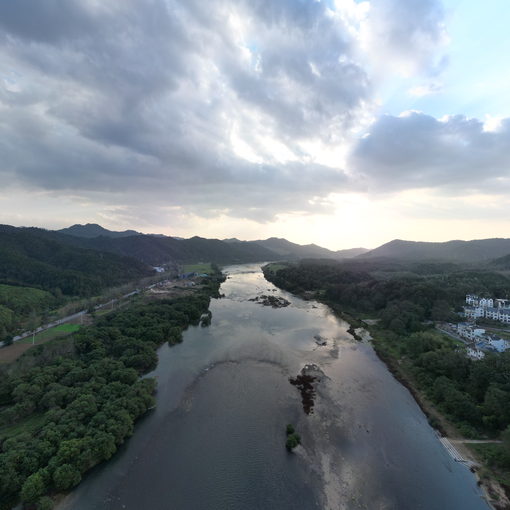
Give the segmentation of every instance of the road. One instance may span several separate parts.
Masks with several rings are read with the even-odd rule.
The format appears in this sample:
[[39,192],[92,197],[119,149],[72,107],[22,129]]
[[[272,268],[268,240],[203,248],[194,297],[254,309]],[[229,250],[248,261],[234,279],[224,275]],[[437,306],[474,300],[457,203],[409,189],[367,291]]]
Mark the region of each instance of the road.
[[[23,339],[42,332],[57,326],[77,319],[87,314],[88,310],[82,310],[80,311],[60,319],[51,322],[41,326],[34,330],[25,332],[12,338],[12,342],[14,343]],[[119,301],[140,293],[141,289],[136,289],[136,290],[126,294],[117,299],[113,299],[105,303],[97,305],[93,308],[97,310],[112,306]],[[6,342],[0,342],[0,347],[4,346]],[[144,288],[150,288],[154,286],[152,285]]]

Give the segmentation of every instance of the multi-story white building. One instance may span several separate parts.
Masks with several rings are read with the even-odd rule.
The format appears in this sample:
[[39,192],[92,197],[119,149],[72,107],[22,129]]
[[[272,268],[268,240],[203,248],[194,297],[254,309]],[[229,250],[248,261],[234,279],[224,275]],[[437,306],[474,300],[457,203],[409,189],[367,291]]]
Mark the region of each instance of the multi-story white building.
[[495,302],[495,306],[497,306],[499,308],[510,308],[510,300],[504,299],[500,299],[498,298],[494,300]]
[[457,331],[460,336],[469,340],[473,341],[482,339],[485,333],[485,329],[473,327],[471,324],[465,323],[459,323],[457,326]]
[[478,299],[479,299],[477,295],[468,295],[470,294],[466,295],[466,304],[474,306],[478,304]]
[[476,306],[468,306],[464,307],[464,312],[466,317],[471,319],[475,319],[480,317],[484,317],[485,315],[484,309],[480,307]]
[[508,307],[510,301],[505,299],[480,298],[476,295],[468,295],[466,297],[466,302],[467,306],[464,307],[465,316],[470,319],[487,318],[502,322],[506,324],[510,324],[510,307]]

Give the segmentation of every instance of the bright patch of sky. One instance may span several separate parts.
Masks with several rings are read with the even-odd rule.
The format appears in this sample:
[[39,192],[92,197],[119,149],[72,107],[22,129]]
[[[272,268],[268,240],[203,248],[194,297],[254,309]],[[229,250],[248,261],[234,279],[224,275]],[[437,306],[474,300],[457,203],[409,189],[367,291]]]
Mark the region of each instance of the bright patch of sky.
[[487,116],[493,117],[510,116],[510,68],[509,64],[510,46],[509,28],[510,24],[510,5],[507,0],[493,0],[486,2],[459,0],[445,0],[443,4],[445,9],[445,19],[448,41],[444,48],[444,59],[439,61],[437,68],[428,73],[406,79],[402,77],[395,77],[385,84],[380,92],[382,112],[397,115],[404,110],[413,109],[438,117],[462,113],[467,116],[483,119]]

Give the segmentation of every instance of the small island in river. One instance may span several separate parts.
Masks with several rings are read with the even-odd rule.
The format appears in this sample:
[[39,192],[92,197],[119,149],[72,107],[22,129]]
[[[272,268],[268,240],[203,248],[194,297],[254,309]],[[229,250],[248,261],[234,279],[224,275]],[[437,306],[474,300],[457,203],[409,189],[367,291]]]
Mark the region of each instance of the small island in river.
[[317,365],[313,364],[307,364],[301,371],[301,373],[294,378],[289,378],[289,382],[293,385],[297,387],[301,394],[303,409],[306,414],[312,414],[315,402],[314,399],[316,394],[315,389],[315,385],[322,377],[323,373]]
[[259,303],[265,306],[270,306],[274,308],[281,308],[286,307],[290,305],[289,301],[282,297],[265,295],[262,295],[248,300]]

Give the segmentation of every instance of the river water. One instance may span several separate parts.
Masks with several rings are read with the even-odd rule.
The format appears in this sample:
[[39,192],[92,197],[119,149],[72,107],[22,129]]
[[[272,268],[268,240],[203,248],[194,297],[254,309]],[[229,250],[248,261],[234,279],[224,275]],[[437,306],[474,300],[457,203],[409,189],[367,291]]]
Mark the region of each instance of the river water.
[[[208,328],[192,327],[185,332],[183,344],[160,347],[158,368],[150,375],[158,379],[157,408],[138,423],[134,435],[112,460],[94,469],[76,490],[59,505],[59,510],[312,510],[316,509],[419,510],[488,510],[471,472],[448,455],[408,391],[395,380],[367,344],[356,342],[347,332],[348,324],[334,317],[324,305],[295,297],[268,284],[257,265],[230,266],[220,291],[226,297],[211,301],[212,323]],[[307,416],[302,409],[300,393],[288,380],[309,363],[317,364],[325,374],[318,386],[314,412]],[[284,296],[292,305],[276,310],[248,300],[264,294]],[[284,449],[286,423],[293,423],[302,438],[302,445],[291,454]],[[318,334],[327,339],[327,346],[317,346],[313,337]]]

